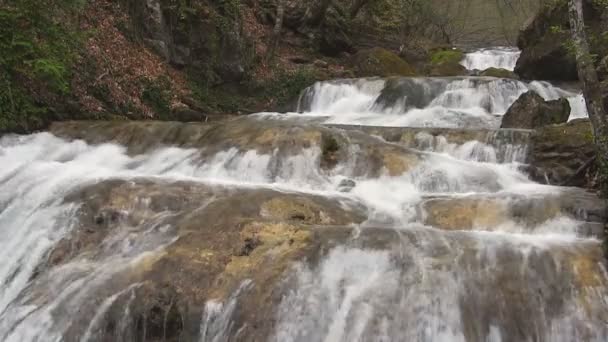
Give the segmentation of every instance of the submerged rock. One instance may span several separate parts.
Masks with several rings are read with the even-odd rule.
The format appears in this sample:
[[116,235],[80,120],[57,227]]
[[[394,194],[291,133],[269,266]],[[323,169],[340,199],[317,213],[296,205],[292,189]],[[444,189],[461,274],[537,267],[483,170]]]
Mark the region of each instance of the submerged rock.
[[569,227],[571,233],[600,238],[604,237],[603,224],[607,219],[606,204],[593,194],[577,188],[570,188],[551,194],[547,194],[529,197],[518,195],[478,195],[458,197],[430,197],[421,204],[425,224],[447,230],[513,230],[513,232],[532,233],[537,229],[553,219],[567,217],[583,223],[577,227],[570,223]]
[[[107,181],[87,187],[70,195],[65,201],[84,203],[79,213],[79,223],[83,228],[75,231],[53,249],[47,269],[65,268],[66,276],[63,280],[55,278],[66,290],[75,279],[91,276],[98,280],[88,284],[78,303],[81,307],[78,316],[70,316],[71,324],[63,337],[69,340],[90,333],[122,341],[137,340],[143,336],[153,340],[159,339],[195,341],[199,338],[201,321],[210,302],[227,303],[239,288],[250,283],[255,286],[245,286],[239,299],[239,307],[232,317],[235,330],[207,332],[233,334],[240,328],[245,336],[254,340],[268,335],[273,325],[273,314],[282,292],[281,281],[294,261],[303,260],[334,244],[334,238],[343,241],[351,234],[350,224],[363,222],[365,214],[357,204],[345,202],[339,203],[327,198],[302,194],[289,194],[263,189],[234,189],[189,182],[168,183],[140,179],[133,181]],[[107,222],[108,228],[90,235],[88,227],[97,225],[89,218],[107,210],[124,212],[124,220]],[[42,270],[38,280],[32,286],[34,298],[44,293],[48,274]],[[90,328],[89,323],[98,310],[97,304],[112,294],[117,294]],[[122,255],[124,261],[119,265],[106,265],[116,255]],[[100,265],[71,271],[72,265],[88,265]],[[59,303],[59,310],[67,310],[68,301]],[[315,229],[316,225],[335,228]]]
[[[359,131],[338,129],[317,124],[309,124],[277,120],[258,120],[254,118],[238,118],[212,123],[187,123],[147,121],[143,122],[65,122],[55,123],[50,130],[58,136],[69,139],[82,139],[91,144],[111,142],[126,146],[128,154],[135,155],[151,152],[161,147],[174,146],[191,149],[192,155],[201,160],[208,160],[222,154],[226,156],[225,163],[242,159],[247,154],[266,158],[266,176],[270,179],[281,178],[284,165],[294,165],[302,155],[309,155],[324,172],[330,172],[339,165],[352,163],[350,176],[377,176],[387,171],[392,175],[409,170],[423,160],[424,156],[419,152],[378,139]],[[348,149],[353,146],[359,147],[354,154]]]
[[566,122],[570,115],[571,109],[568,100],[563,98],[551,101],[546,101],[534,91],[528,91],[522,95],[509,109],[503,117],[501,128],[515,128],[532,129],[552,124],[557,124]]
[[424,108],[429,105],[439,92],[447,86],[440,81],[435,81],[431,80],[427,83],[424,83],[415,78],[406,78],[394,77],[386,80],[386,83],[375,102],[374,106],[385,110],[391,108],[398,110],[404,110],[412,108]]
[[342,192],[349,192],[356,186],[356,182],[353,180],[349,179],[345,179],[341,181],[338,186],[338,190]]

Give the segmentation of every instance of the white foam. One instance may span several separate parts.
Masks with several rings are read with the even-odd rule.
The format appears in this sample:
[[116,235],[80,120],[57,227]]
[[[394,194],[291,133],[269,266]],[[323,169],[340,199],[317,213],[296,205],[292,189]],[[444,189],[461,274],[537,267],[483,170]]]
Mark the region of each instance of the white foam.
[[466,53],[464,58],[461,64],[469,70],[484,70],[490,68],[498,68],[513,71],[522,52],[516,48],[506,47],[496,47],[492,48],[480,49],[472,52]]

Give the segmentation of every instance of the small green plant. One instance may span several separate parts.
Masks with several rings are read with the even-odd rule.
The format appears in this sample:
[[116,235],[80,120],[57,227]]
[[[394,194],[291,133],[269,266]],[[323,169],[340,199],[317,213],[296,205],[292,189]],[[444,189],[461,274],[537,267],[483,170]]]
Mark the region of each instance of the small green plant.
[[142,99],[144,103],[152,108],[156,114],[158,119],[168,120],[171,114],[171,83],[169,79],[163,75],[153,80],[147,79],[143,80],[144,85],[142,93]]
[[42,89],[48,98],[64,96],[70,92],[70,66],[74,58],[80,36],[66,28],[66,23],[74,12],[81,4],[81,0],[6,0],[0,11],[0,131],[26,131],[40,126],[41,122],[45,121],[44,115],[48,110],[47,105],[32,96],[32,90],[24,86]]
[[563,27],[558,25],[554,25],[549,28],[549,32],[556,34],[565,33],[565,31]]
[[301,92],[306,88],[312,85],[316,80],[313,70],[309,68],[301,68],[294,72],[279,71],[274,79],[268,82],[267,88],[267,96],[275,99],[277,105],[281,106],[298,97]]

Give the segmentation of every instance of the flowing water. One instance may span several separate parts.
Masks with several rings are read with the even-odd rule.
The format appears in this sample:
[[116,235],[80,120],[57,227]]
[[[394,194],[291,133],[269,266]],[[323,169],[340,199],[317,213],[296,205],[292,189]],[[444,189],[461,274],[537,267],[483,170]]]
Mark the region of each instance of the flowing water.
[[454,78],[408,78],[387,81],[383,79],[359,79],[317,83],[302,94],[297,106],[303,117],[312,118],[326,123],[383,126],[496,128],[500,127],[501,117],[516,100],[525,92],[533,90],[547,100],[553,100],[564,96],[571,103],[571,119],[586,117],[587,113],[582,95],[556,87],[547,82],[535,81],[528,83],[516,80],[484,77]]
[[517,48],[505,47],[497,47],[493,48],[480,49],[466,54],[464,60],[460,63],[469,70],[484,70],[490,68],[498,68],[513,71],[521,53]]
[[[120,274],[176,242],[176,228],[171,213],[154,214],[150,221],[125,221],[93,249],[73,253],[73,258],[55,267],[49,260],[55,247],[79,229],[79,211],[90,204],[73,199],[74,193],[108,180],[125,180],[135,183],[144,179],[160,184],[181,182],[219,186],[236,191],[256,189],[320,196],[350,208],[362,207],[367,216],[346,241],[330,247],[313,262],[301,260],[283,277],[286,289],[272,316],[263,318],[275,322],[266,341],[608,341],[608,293],[599,232],[591,221],[593,196],[577,190],[533,183],[521,170],[526,161],[531,131],[496,130],[506,109],[522,93],[532,88],[548,99],[566,96],[575,101],[577,95],[546,83],[484,78],[411,78],[392,83],[379,79],[350,80],[319,83],[302,93],[297,114],[262,113],[230,124],[252,128],[275,125],[278,119],[284,127],[314,127],[319,124],[348,143],[346,155],[331,169],[321,167],[324,148],[316,144],[291,151],[290,140],[267,151],[243,148],[232,139],[216,142],[226,147],[218,150],[163,146],[135,153],[116,143],[90,144],[80,140],[69,141],[48,133],[3,137],[0,141],[0,293],[0,341],[143,341],[128,328],[137,290],[145,285]],[[239,312],[240,298],[255,290],[256,283],[248,278],[225,300],[209,299],[200,313],[199,341],[249,340],[232,320]],[[389,143],[377,134],[355,132],[357,125],[462,128],[475,130],[445,130],[440,134],[417,128],[411,142]],[[387,162],[379,172],[372,171],[381,147],[402,155],[412,164],[398,169]],[[507,56],[492,54],[469,58],[471,65],[504,66],[513,51],[504,51]],[[118,336],[104,336],[103,319],[119,311]],[[131,211],[152,211],[152,204],[143,197],[128,205]],[[452,139],[453,134],[466,132],[475,137]],[[585,116],[582,107],[574,107],[573,116]],[[213,203],[213,197],[203,204],[202,211]]]

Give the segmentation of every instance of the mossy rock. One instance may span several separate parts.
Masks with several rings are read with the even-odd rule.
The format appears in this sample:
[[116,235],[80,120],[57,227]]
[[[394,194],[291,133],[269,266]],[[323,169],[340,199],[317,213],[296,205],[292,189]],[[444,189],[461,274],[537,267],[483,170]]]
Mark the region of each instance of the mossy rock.
[[437,65],[433,65],[430,69],[429,76],[463,76],[467,75],[467,71],[465,67],[458,63],[446,62],[445,63],[441,63]]
[[434,66],[447,63],[451,64],[456,63],[456,64],[460,63],[463,59],[464,55],[463,51],[456,49],[446,49],[442,50],[436,51],[431,54],[431,58],[430,62]]
[[479,76],[490,77],[503,78],[514,79],[518,79],[518,76],[513,72],[509,70],[498,68],[491,67],[491,68],[486,69],[479,73]]
[[354,65],[357,76],[361,77],[378,76],[382,77],[399,76],[416,76],[416,73],[413,67],[409,65],[406,61],[402,59],[397,55],[390,51],[385,49],[376,47],[371,49],[359,51],[354,57]]
[[430,59],[429,76],[460,76],[467,75],[467,71],[465,67],[460,64],[460,63],[464,57],[464,53],[458,49],[442,49],[432,53]]
[[593,140],[592,127],[588,119],[576,119],[564,124],[556,125],[550,125],[539,128],[534,136],[531,144],[532,148],[530,154],[531,178],[537,182],[555,184],[561,184],[569,180],[568,185],[592,188],[596,185],[593,172],[581,175],[572,180],[571,177],[576,174],[577,170],[595,155]]

